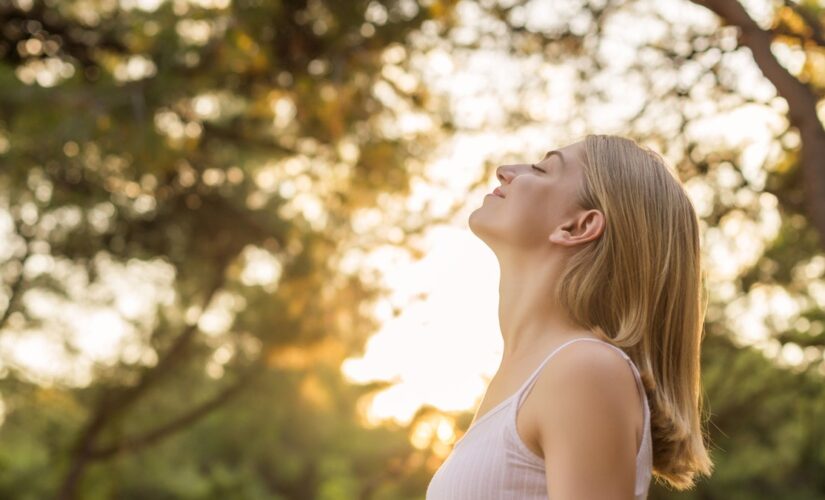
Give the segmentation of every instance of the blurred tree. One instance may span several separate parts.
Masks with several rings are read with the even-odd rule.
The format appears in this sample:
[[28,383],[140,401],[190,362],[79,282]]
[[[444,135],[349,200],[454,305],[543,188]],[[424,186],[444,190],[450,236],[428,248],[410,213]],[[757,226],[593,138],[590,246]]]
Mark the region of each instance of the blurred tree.
[[[799,188],[804,192],[804,210],[813,227],[818,231],[820,241],[825,243],[825,169],[822,162],[825,157],[825,130],[817,112],[817,106],[825,94],[825,39],[823,35],[825,6],[813,1],[796,2],[785,0],[778,2],[770,29],[762,29],[737,0],[693,0],[696,4],[704,6],[719,16],[721,23],[736,28],[740,46],[748,48],[754,61],[763,74],[773,85],[778,95],[784,99],[788,109],[787,116],[789,124],[795,128],[800,140],[797,159],[801,184]],[[803,51],[805,63],[795,76],[771,50],[772,42]]]
[[[450,24],[451,2],[437,0],[422,8],[410,1],[211,1],[133,2],[33,0],[0,3],[0,125],[2,144],[0,187],[11,227],[3,269],[7,302],[0,319],[4,334],[59,331],[59,308],[84,300],[74,283],[84,290],[97,289],[115,262],[129,267],[142,260],[170,270],[173,301],[143,295],[153,317],[141,322],[120,311],[142,343],[140,353],[95,362],[87,384],[39,384],[22,370],[11,370],[1,383],[6,421],[0,429],[0,496],[7,498],[303,498],[415,497],[423,479],[409,482],[421,453],[410,446],[404,429],[366,430],[356,418],[355,400],[382,385],[348,386],[338,373],[342,359],[358,354],[376,325],[363,307],[383,291],[357,260],[377,244],[405,244],[431,222],[417,213],[385,213],[380,226],[354,232],[355,220],[404,195],[437,133],[411,133],[385,125],[395,113],[427,107],[426,89],[419,83],[403,89],[382,75],[387,50],[401,51],[409,34],[426,23],[438,31]],[[266,284],[248,276],[248,266],[256,257],[278,270]],[[47,298],[56,308],[38,312],[30,297]],[[117,308],[119,289],[100,301]],[[222,327],[210,326],[221,313],[232,319]]]

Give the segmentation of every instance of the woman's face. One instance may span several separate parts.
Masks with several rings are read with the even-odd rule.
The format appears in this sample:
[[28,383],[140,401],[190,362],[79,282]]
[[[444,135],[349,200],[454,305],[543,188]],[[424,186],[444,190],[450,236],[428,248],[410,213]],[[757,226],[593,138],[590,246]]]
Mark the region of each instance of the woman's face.
[[583,140],[548,153],[536,163],[502,165],[497,170],[497,176],[501,184],[497,189],[503,196],[485,195],[482,205],[469,216],[469,225],[472,231],[495,250],[502,243],[510,247],[517,247],[525,250],[539,246],[547,246],[548,241],[564,244],[565,231],[573,231],[577,224],[585,224],[576,201],[576,194],[582,180],[582,164],[587,162]]

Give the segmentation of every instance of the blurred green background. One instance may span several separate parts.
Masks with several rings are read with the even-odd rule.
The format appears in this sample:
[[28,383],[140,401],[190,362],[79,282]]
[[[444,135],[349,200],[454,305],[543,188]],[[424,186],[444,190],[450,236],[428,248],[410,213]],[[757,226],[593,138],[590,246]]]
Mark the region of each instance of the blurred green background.
[[[396,419],[370,417],[371,398],[395,385],[388,377],[357,381],[341,369],[346,360],[366,355],[368,339],[429,294],[387,302],[393,291],[381,277],[393,267],[375,251],[395,251],[412,264],[432,251],[424,237],[435,227],[459,228],[495,182],[492,168],[507,160],[525,161],[584,133],[613,133],[632,138],[663,153],[685,184],[701,218],[710,297],[702,362],[714,472],[692,491],[675,492],[653,483],[650,499],[825,499],[825,254],[825,3],[813,1],[532,1],[0,0],[0,422],[0,499],[422,499],[430,478],[473,415],[475,405],[443,409],[434,396],[472,393],[466,385],[441,383],[452,372],[485,371],[445,343],[383,357],[384,363],[412,365],[407,379],[436,378],[429,387],[383,408]],[[425,280],[434,291],[448,277],[435,275]],[[480,359],[490,353],[477,347],[470,354]]]

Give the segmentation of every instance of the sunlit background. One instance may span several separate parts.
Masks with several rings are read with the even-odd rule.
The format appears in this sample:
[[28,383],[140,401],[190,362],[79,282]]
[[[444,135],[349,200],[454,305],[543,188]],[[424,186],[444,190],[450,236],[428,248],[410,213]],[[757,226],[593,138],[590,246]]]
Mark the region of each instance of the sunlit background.
[[[0,152],[3,170],[0,255],[4,280],[0,372],[36,386],[70,391],[95,385],[98,376],[120,373],[119,365],[154,367],[160,354],[150,335],[174,318],[197,331],[207,351],[201,368],[208,379],[221,381],[242,350],[251,356],[264,351],[271,367],[312,371],[316,359],[341,355],[340,374],[350,384],[388,383],[358,398],[354,416],[364,429],[399,428],[412,448],[427,452],[417,463],[427,475],[445,458],[477,406],[500,360],[502,344],[498,323],[498,265],[491,251],[469,231],[466,220],[498,182],[492,170],[501,163],[533,160],[590,132],[634,136],[659,151],[682,178],[700,218],[710,304],[706,321],[738,349],[758,352],[784,373],[825,376],[822,321],[813,313],[825,306],[825,255],[796,248],[788,235],[810,230],[810,217],[787,207],[803,207],[791,184],[771,181],[799,168],[800,131],[789,126],[789,106],[729,25],[722,27],[715,12],[689,1],[577,2],[563,1],[358,2],[365,19],[353,24],[358,37],[375,40],[376,70],[353,78],[371,91],[369,126],[347,122],[349,92],[333,56],[310,58],[304,76],[280,69],[255,35],[255,16],[232,13],[270,8],[277,37],[283,11],[295,9],[297,22],[321,38],[339,24],[329,2],[312,1],[286,9],[280,3],[227,0],[84,0],[46,7],[101,37],[86,43],[103,45],[110,35],[103,28],[117,11],[132,17],[130,55],[88,52],[98,69],[83,69],[47,31],[67,28],[46,15],[37,26],[19,20],[22,13],[43,17],[41,2],[16,0],[3,7],[4,57]],[[286,255],[301,255],[301,243],[244,243],[227,271],[237,285],[217,290],[205,306],[181,298],[198,287],[177,288],[180,272],[175,260],[150,253],[156,242],[129,256],[123,240],[112,254],[104,245],[79,260],[79,245],[54,253],[50,241],[79,230],[102,234],[114,229],[127,204],[133,221],[147,220],[144,239],[185,237],[185,231],[153,234],[149,221],[167,214],[162,195],[166,167],[175,171],[175,187],[206,189],[180,198],[183,206],[194,213],[205,207],[205,192],[240,193],[250,212],[268,210],[306,232],[328,233],[337,245],[328,258],[338,290],[351,278],[381,288],[385,293],[344,306],[328,320],[353,338],[289,345],[236,334],[256,328],[238,320],[243,311],[266,306],[259,295],[281,293]],[[791,7],[796,2],[739,1],[757,26],[777,33],[770,51],[784,69],[824,95],[825,48],[821,47],[825,2],[798,2],[821,22],[817,31]],[[129,119],[101,114],[91,120],[99,133],[116,139],[97,144],[93,132],[49,125],[45,100],[35,107],[43,123],[23,120],[22,101],[62,96],[60,112],[84,110],[83,80],[91,73],[111,75],[94,107],[119,106],[158,136],[143,149],[130,142]],[[223,118],[240,114],[260,120],[237,131],[252,149],[255,126],[281,141],[282,155],[234,158],[196,149]],[[162,77],[172,64],[149,46],[160,35],[177,37],[179,64],[199,69],[204,56],[220,61],[215,82],[173,80],[174,98],[164,105],[160,86],[133,86]],[[129,173],[101,178],[102,195],[54,195],[67,189],[48,162],[56,156],[100,172]],[[328,410],[334,397],[322,377],[309,376],[297,385],[300,396]],[[372,198],[352,189],[357,204],[344,211],[329,202],[358,175],[377,185]],[[407,168],[408,189],[383,189],[394,177],[371,179],[370,170],[394,161]],[[752,479],[762,468],[722,472],[717,491],[711,478],[703,488],[718,495]],[[423,10],[431,18],[412,24],[406,38],[381,37],[381,28],[417,18]],[[365,145],[370,134],[409,145],[405,156]],[[318,498],[351,498],[355,480],[317,491]],[[270,75],[265,83],[230,89],[233,74]],[[358,346],[357,314],[374,319],[375,329]],[[162,144],[163,167],[139,167]],[[6,402],[14,387],[4,386],[0,406],[2,419],[14,409]],[[825,486],[812,480],[808,498],[825,495]],[[424,498],[418,493],[396,491],[381,498]],[[143,157],[113,154],[118,142]],[[788,478],[803,452],[786,459]],[[48,155],[38,157],[37,135],[41,133]],[[334,296],[329,283],[318,289],[325,301]],[[320,120],[324,133],[314,138],[312,120]],[[707,374],[707,385],[725,378],[717,371]],[[120,105],[114,91],[135,92]],[[225,47],[209,57],[199,53],[222,43]],[[287,315],[313,317],[298,305]],[[39,229],[21,239],[21,224]],[[821,126],[825,113],[821,98],[816,108]],[[809,45],[799,45],[795,32],[809,37]],[[597,34],[594,14],[604,9]],[[307,112],[309,98],[322,108]],[[185,275],[198,277],[198,262]],[[305,292],[300,283],[287,294]],[[227,138],[233,127],[215,134]],[[60,294],[47,286],[59,282]]]

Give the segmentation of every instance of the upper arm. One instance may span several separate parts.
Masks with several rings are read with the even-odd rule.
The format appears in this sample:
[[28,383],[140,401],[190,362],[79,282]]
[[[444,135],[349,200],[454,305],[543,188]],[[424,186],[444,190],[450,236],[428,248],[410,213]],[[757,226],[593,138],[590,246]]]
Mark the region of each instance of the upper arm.
[[640,404],[635,380],[630,366],[624,358],[607,346],[585,342],[571,345],[557,353],[540,374],[533,391],[541,412],[537,417],[537,429],[539,444],[544,454],[548,497],[558,499],[632,500],[635,486],[636,444],[634,420],[635,405]]

